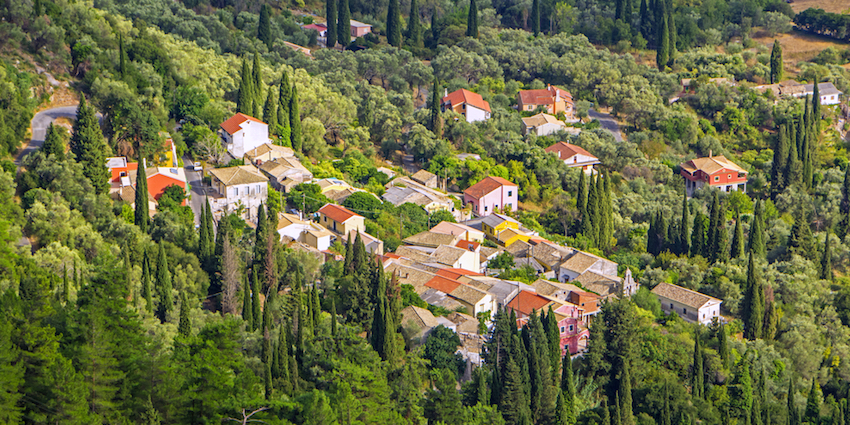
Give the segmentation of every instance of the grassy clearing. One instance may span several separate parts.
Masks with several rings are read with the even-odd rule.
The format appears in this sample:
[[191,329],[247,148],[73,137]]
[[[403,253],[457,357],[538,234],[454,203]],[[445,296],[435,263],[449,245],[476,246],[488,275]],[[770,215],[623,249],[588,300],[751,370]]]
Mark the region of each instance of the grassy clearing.
[[794,0],[794,2],[790,4],[794,12],[797,13],[801,12],[809,8],[819,8],[832,13],[843,13],[850,9],[850,4],[845,0]]
[[753,38],[757,42],[771,47],[775,38],[779,41],[783,50],[783,57],[785,64],[786,70],[796,70],[796,64],[801,61],[807,61],[813,58],[821,51],[829,47],[834,47],[840,50],[848,49],[850,44],[834,39],[795,30],[788,34],[779,34],[775,37],[759,36]]

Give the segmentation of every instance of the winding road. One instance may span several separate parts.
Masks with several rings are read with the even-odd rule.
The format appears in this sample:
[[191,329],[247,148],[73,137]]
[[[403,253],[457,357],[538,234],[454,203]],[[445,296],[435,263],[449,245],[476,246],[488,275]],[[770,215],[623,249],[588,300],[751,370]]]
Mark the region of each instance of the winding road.
[[[31,122],[32,137],[29,145],[20,152],[15,160],[15,165],[20,165],[22,158],[40,148],[43,144],[49,124],[60,118],[66,118],[72,121],[76,119],[77,105],[52,108],[41,111],[35,114]],[[102,122],[103,117],[101,113],[96,113],[98,120]]]
[[597,119],[600,123],[602,128],[607,130],[611,132],[616,140],[619,142],[623,142],[623,137],[620,131],[619,125],[615,119],[609,114],[602,113],[597,111],[591,108],[588,112],[588,116],[592,119]]

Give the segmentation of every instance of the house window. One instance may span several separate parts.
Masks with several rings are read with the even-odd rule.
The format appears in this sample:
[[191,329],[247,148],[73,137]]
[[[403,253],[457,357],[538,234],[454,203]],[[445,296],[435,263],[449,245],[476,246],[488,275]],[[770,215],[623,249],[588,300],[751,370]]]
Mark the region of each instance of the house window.
[[574,330],[574,325],[570,324],[572,325],[569,325],[569,332],[573,332]]
[[674,307],[673,303],[670,303],[670,309],[673,310],[674,308]]
[[715,176],[714,179],[715,182],[718,182],[719,180],[719,176]]
[[732,187],[731,185],[727,185],[725,191],[727,192],[731,192]]
[[488,207],[486,205],[484,208],[485,213],[486,212],[488,211]]
[[560,326],[560,331],[561,333],[565,332],[565,328],[563,325],[561,328]]
[[512,191],[509,190],[508,193],[508,197],[511,197],[512,195]]
[[127,176],[127,173],[123,171],[119,173],[120,177],[124,177]]
[[683,308],[683,314],[687,314],[687,309],[685,308]]
[[564,345],[564,350],[569,351],[569,345]]
[[732,177],[732,175],[730,174],[728,174],[727,179],[731,179]]

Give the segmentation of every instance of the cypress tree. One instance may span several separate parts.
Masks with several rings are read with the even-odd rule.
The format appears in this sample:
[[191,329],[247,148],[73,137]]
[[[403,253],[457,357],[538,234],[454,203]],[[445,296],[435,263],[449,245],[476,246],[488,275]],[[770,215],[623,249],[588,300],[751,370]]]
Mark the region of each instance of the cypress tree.
[[691,383],[692,391],[692,395],[697,398],[703,398],[704,382],[704,368],[703,355],[701,343],[700,328],[695,326],[694,345],[694,357],[692,371],[692,379]]
[[260,11],[259,21],[258,25],[257,38],[265,44],[268,48],[272,48],[272,39],[270,17],[271,19],[271,7],[267,4],[263,4]]
[[614,425],[624,425],[623,420],[623,414],[620,400],[619,391],[617,391],[615,395],[615,401],[613,421]]
[[124,273],[125,283],[127,291],[127,299],[132,302],[135,294],[134,293],[133,283],[131,279],[132,269],[132,265],[130,261],[129,253],[129,249],[126,245],[123,250],[123,259]]
[[253,331],[261,328],[262,322],[261,301],[260,294],[260,290],[258,278],[256,268],[253,272],[252,289],[252,306],[253,324]]
[[744,241],[743,230],[741,224],[740,213],[736,213],[736,222],[733,236],[731,249],[730,254],[730,258],[739,258],[744,252]]
[[709,212],[709,224],[705,249],[702,255],[714,262],[718,256],[716,252],[720,250],[720,242],[718,239],[720,236],[718,230],[721,222],[720,203],[717,191],[713,191],[712,203]]
[[518,424],[524,416],[526,418],[530,417],[529,405],[526,396],[520,370],[513,358],[509,357],[505,364],[502,380],[502,395],[498,410],[501,412],[506,423],[511,424]]
[[607,175],[603,179],[600,174],[600,179],[598,179],[598,186],[597,191],[601,194],[599,207],[600,213],[600,217],[598,235],[599,249],[608,250],[611,245],[611,240],[613,237],[613,212],[611,204],[611,194],[610,179]]
[[603,397],[602,400],[601,409],[601,413],[602,425],[611,425],[610,411],[609,407],[607,403],[607,397]]
[[577,207],[580,212],[584,211],[587,205],[588,195],[588,191],[586,179],[586,175],[582,170],[580,173],[577,191],[576,197],[577,201]]
[[792,227],[788,245],[788,254],[797,254],[805,258],[809,258],[815,248],[812,240],[812,236],[808,221],[807,214],[803,207],[800,207],[795,215],[795,221]]
[[661,418],[661,425],[672,425],[672,415],[670,407],[669,396],[669,383],[664,383],[664,396]]
[[149,198],[144,158],[142,158],[139,163],[136,180],[135,204],[134,217],[134,222],[140,229],[143,233],[147,233],[148,226],[150,221],[149,208]]
[[326,34],[326,47],[331,48],[335,47],[338,37],[337,19],[338,15],[337,8],[337,4],[336,0],[326,0],[326,23],[327,27]]
[[439,86],[435,77],[431,94],[429,128],[438,139],[442,138],[442,128],[441,105],[441,98],[439,94]]
[[142,266],[142,281],[143,291],[144,297],[146,301],[146,310],[149,312],[153,312],[153,302],[152,298],[150,261],[147,249],[145,250],[144,255]]
[[788,425],[801,425],[801,421],[800,412],[795,403],[794,398],[796,394],[794,387],[794,380],[792,375],[789,379],[789,385],[786,398],[787,404],[786,408],[788,413]]
[[278,104],[276,109],[277,115],[276,121],[277,125],[274,132],[278,137],[278,143],[285,146],[291,146],[291,133],[289,113],[289,99],[291,91],[291,86],[289,85],[288,78],[286,71],[283,70],[279,88],[278,100]]
[[263,119],[268,125],[269,129],[274,129],[278,127],[277,118],[277,99],[275,99],[274,87],[270,85],[268,92],[266,100],[263,109]]
[[97,193],[105,193],[109,187],[109,179],[110,173],[106,166],[106,154],[107,146],[99,125],[94,108],[86,103],[85,96],[81,96],[77,111],[77,118],[73,125],[70,143],[70,149],[74,154],[77,162],[81,163],[83,167],[83,173],[89,180]]
[[666,8],[667,14],[667,28],[669,32],[668,37],[669,41],[667,54],[668,58],[668,65],[672,67],[676,56],[677,30],[676,30],[674,10],[672,2],[668,1]]
[[563,412],[561,425],[572,425],[576,423],[577,417],[575,402],[575,386],[573,378],[573,374],[570,355],[568,354],[562,358],[562,367],[560,391],[564,407],[559,411]]
[[253,104],[255,97],[253,86],[253,82],[249,66],[246,58],[243,56],[242,62],[241,79],[237,100],[237,112],[244,113],[244,114],[253,115]]
[[254,117],[258,117],[262,114],[263,100],[262,94],[263,90],[262,71],[260,60],[260,55],[255,51],[253,58],[252,74],[251,76],[252,80],[253,98],[252,107],[254,113],[250,114]]
[[784,174],[787,167],[788,153],[789,146],[788,137],[788,127],[785,125],[780,125],[778,135],[774,150],[773,161],[771,172],[771,178],[772,190],[774,197],[784,189],[784,185],[786,178]]
[[800,183],[803,171],[802,166],[798,158],[798,148],[793,145],[790,145],[788,151],[788,158],[786,162],[786,169],[784,173],[785,179],[784,187],[788,187]]
[[65,154],[65,147],[62,132],[59,127],[55,126],[51,121],[48,126],[43,144],[40,150],[44,153],[45,157],[49,159],[50,155],[54,155],[55,160],[60,161],[64,160]]
[[168,268],[164,244],[160,242],[159,247],[159,257],[157,263],[156,286],[159,302],[157,308],[157,316],[163,324],[166,321],[168,313],[172,312],[174,308],[172,294],[172,285],[171,274]]
[[349,6],[349,0],[339,0],[338,18],[337,23],[338,27],[337,40],[344,46],[348,46],[351,40],[350,20],[351,14]]
[[620,384],[618,392],[619,394],[619,401],[621,412],[621,425],[635,425],[635,419],[633,415],[631,381],[628,362],[624,361],[621,373]]
[[126,54],[124,46],[123,35],[119,33],[119,74],[121,75],[122,79],[126,77],[127,68],[126,65]]
[[769,299],[766,295],[766,304],[764,324],[764,329],[762,338],[766,340],[773,340],[775,336],[779,320],[778,312],[775,306],[775,301],[773,298],[773,289],[769,286],[765,288],[771,295]]
[[[658,28],[656,52],[656,60],[657,66],[660,71],[664,71],[669,60],[670,56],[670,43],[668,21],[667,17],[662,13]],[[659,0],[662,4],[665,0]]]
[[706,244],[706,242],[708,219],[698,210],[695,216],[691,237],[691,256],[700,255],[704,255]]
[[776,39],[774,42],[770,59],[770,80],[771,84],[775,84],[780,82],[784,77],[784,66],[782,56],[782,50],[781,46]]
[[757,394],[753,398],[752,408],[750,410],[750,415],[751,417],[749,421],[751,425],[763,425],[762,418],[762,404],[763,400],[766,400],[766,393],[764,377],[764,373],[762,371],[759,375]]
[[584,223],[585,217],[583,217],[582,224],[582,233],[595,244],[598,243],[596,239],[598,226],[598,207],[599,203],[596,180],[597,180],[598,176],[592,175],[589,182],[588,199],[586,210],[587,210],[586,219],[587,217],[587,224]]
[[270,364],[268,362],[264,364],[264,392],[266,400],[270,400],[273,392],[273,388]]
[[[534,36],[537,37],[540,32],[540,9],[539,0],[533,0],[532,4],[531,17],[531,29]],[[622,4],[623,0],[617,0]]]
[[623,20],[626,13],[625,10],[625,0],[615,0],[615,7],[614,5],[615,13],[615,21],[618,21]]
[[678,238],[679,248],[679,253],[686,255],[689,253],[690,249],[691,240],[689,212],[689,208],[687,196],[687,190],[683,191],[682,214],[678,229],[680,233]]
[[647,232],[647,246],[646,244],[647,252],[656,256],[660,253],[660,249],[657,236],[658,232],[658,218],[660,213],[656,212],[650,219],[649,228]]
[[724,368],[729,368],[729,363],[731,359],[729,348],[728,340],[728,336],[725,328],[725,324],[721,323],[717,330],[719,354],[721,358],[722,362]]
[[70,292],[68,276],[67,269],[67,263],[63,267],[63,278],[62,297],[63,303],[67,305],[70,299]]
[[744,319],[745,325],[744,334],[745,338],[752,340],[759,339],[762,335],[765,306],[764,291],[761,281],[756,275],[753,255],[751,252],[749,259],[747,277],[746,291],[744,295],[743,305]]
[[477,5],[475,0],[471,0],[468,12],[466,36],[469,37],[478,38],[479,33],[478,28],[478,18],[477,14],[478,12]]
[[850,232],[850,164],[845,169],[845,174],[841,190],[842,194],[842,201],[840,205],[840,211],[842,215],[841,224],[841,228],[845,234]]
[[402,42],[401,29],[400,7],[398,0],[389,0],[386,28],[387,30],[387,41],[391,46],[400,47]]
[[291,145],[293,150],[300,153],[302,150],[302,137],[301,126],[300,109],[298,99],[297,86],[293,84],[292,88],[289,107],[290,118],[289,120],[291,135]]
[[331,298],[331,336],[335,339],[337,335],[337,313],[335,301],[335,298]]
[[763,205],[760,199],[756,203],[752,224],[750,227],[748,247],[749,245],[749,252],[762,259],[766,254],[766,247],[764,237],[764,230]]
[[830,241],[829,243],[830,235],[830,231],[831,230],[827,229],[825,237],[824,248],[823,246],[821,262],[820,279],[829,280],[833,280],[832,265],[831,260]]
[[811,126],[816,136],[820,133],[820,122],[822,117],[821,112],[821,106],[819,90],[819,78],[816,76],[813,82],[812,108],[811,111]]
[[[561,353],[560,334],[556,317],[550,304],[549,310],[546,315],[546,319],[543,323],[547,338],[549,361],[552,378],[552,382],[557,383],[559,380],[559,366],[561,363]],[[563,357],[569,357],[569,353],[568,353]]]
[[243,319],[247,324],[246,329],[250,331],[254,330],[253,321],[253,298],[251,294],[250,285],[249,285],[247,276],[243,278],[243,303],[242,310],[241,314]]
[[651,14],[648,7],[647,0],[641,0],[640,9],[639,14],[640,12],[640,32],[644,39],[650,42],[653,40],[653,36],[654,32],[652,26]]
[[411,0],[410,10],[407,28],[407,38],[411,46],[416,47],[423,47],[422,31],[420,21],[419,13],[420,13],[417,0]]
[[187,296],[184,290],[181,294],[180,316],[178,330],[178,334],[184,337],[190,336],[191,332],[190,306],[188,303]]
[[821,390],[817,380],[817,378],[813,378],[811,387],[807,398],[807,402],[803,418],[803,422],[812,425],[818,425],[820,421]]

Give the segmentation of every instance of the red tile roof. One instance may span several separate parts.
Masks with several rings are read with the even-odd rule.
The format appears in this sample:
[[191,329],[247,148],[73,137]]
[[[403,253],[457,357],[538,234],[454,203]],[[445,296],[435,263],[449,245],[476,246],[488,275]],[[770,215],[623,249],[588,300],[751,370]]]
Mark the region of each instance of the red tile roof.
[[455,245],[456,247],[472,251],[476,250],[480,245],[480,243],[474,241],[460,240]]
[[460,282],[441,276],[437,275],[424,284],[425,286],[441,291],[447,294],[449,294],[460,286],[461,286]]
[[240,125],[246,121],[252,121],[260,123],[265,124],[265,123],[258,119],[241,113],[237,113],[232,117],[220,124],[220,127],[226,132],[231,135],[237,132],[241,129]]
[[327,30],[327,26],[324,24],[311,24],[303,26],[303,29],[313,29],[320,33],[326,30]]
[[442,277],[455,280],[462,276],[483,276],[482,274],[464,269],[460,268],[444,268],[446,269],[441,269],[436,272],[436,275]]
[[483,110],[487,112],[491,112],[491,110],[488,102],[484,101],[481,95],[464,89],[459,89],[442,98],[442,103],[448,103],[453,106],[461,103],[465,103]]
[[542,307],[550,303],[548,299],[529,291],[521,291],[518,295],[513,298],[508,304],[507,308],[514,309],[519,313],[530,315],[533,310],[540,311]]
[[520,102],[524,105],[550,105],[554,103],[556,94],[560,91],[560,97],[567,99],[567,98],[572,99],[571,93],[568,91],[558,87],[549,85],[546,89],[530,90],[523,90],[519,91]]
[[576,145],[571,144],[563,142],[559,142],[546,148],[545,151],[546,153],[552,152],[559,153],[559,159],[566,160],[571,157],[577,155],[582,155],[589,156],[595,158],[597,158],[584,149]]
[[317,211],[338,223],[342,223],[353,217],[360,215],[354,213],[346,208],[345,207],[333,204],[327,204]]
[[500,177],[488,176],[464,191],[464,194],[471,196],[477,199],[479,199],[484,196],[505,185],[512,186],[518,186],[505,179]]

